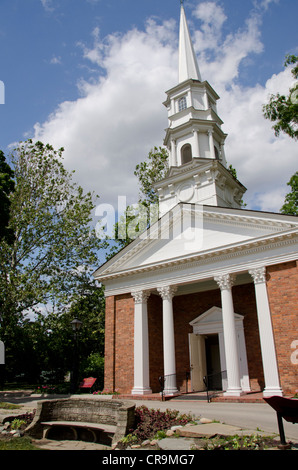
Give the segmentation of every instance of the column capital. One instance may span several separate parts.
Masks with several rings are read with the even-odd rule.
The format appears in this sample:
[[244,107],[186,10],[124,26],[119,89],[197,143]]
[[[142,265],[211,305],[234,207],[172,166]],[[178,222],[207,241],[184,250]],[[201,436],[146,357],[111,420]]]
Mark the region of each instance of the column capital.
[[214,279],[216,281],[218,285],[221,290],[227,290],[231,289],[234,284],[234,283],[236,276],[231,274],[225,274],[223,275],[215,276]]
[[135,304],[139,304],[146,303],[151,293],[151,291],[146,291],[140,290],[138,291],[132,291],[131,294],[134,299],[135,303]]
[[163,287],[157,288],[158,291],[163,300],[172,300],[172,299],[174,296],[177,289],[177,286],[165,286]]
[[257,268],[249,270],[249,274],[251,275],[253,279],[255,284],[265,283],[266,281],[266,267],[261,267]]

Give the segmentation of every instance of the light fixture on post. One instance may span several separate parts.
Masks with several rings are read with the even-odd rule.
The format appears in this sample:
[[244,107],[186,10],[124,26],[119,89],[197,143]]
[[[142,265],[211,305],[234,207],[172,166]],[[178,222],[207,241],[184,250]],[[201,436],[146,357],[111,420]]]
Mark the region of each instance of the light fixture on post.
[[82,322],[76,318],[71,322],[71,325],[74,332],[75,335],[81,328],[82,324]]
[[72,329],[74,333],[74,347],[73,364],[73,368],[71,380],[71,393],[75,393],[77,388],[78,382],[79,359],[78,348],[78,334],[81,328],[82,324],[82,322],[76,318],[70,322]]

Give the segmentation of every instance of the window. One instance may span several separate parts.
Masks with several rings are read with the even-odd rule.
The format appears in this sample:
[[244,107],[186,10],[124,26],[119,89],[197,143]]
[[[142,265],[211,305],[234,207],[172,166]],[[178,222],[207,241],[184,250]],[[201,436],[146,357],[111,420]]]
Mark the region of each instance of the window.
[[180,98],[178,102],[178,106],[179,112],[180,112],[187,108],[187,106],[186,97],[184,96]]
[[215,157],[218,161],[220,159],[219,156],[219,152],[216,146],[214,146],[214,151]]
[[191,146],[190,144],[186,144],[182,147],[181,152],[181,163],[182,165],[187,163],[191,161],[192,159],[192,151]]

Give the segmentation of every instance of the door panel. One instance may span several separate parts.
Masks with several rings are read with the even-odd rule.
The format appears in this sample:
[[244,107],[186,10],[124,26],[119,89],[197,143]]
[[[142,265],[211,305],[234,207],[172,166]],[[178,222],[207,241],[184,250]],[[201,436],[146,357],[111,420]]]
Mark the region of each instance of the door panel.
[[200,335],[193,334],[189,334],[190,361],[191,375],[191,383],[192,391],[204,391],[205,387],[203,379],[206,374],[206,364],[205,341],[204,336]]

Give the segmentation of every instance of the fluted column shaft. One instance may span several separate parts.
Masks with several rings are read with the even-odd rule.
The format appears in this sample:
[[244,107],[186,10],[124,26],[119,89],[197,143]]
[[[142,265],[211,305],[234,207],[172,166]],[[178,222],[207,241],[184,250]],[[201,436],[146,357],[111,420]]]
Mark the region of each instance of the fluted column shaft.
[[166,286],[157,289],[162,298],[163,302],[163,341],[164,363],[164,368],[165,384],[164,389],[165,393],[169,395],[177,393],[176,378],[176,370],[175,347],[174,328],[173,307],[172,300],[176,290],[176,286]]
[[240,377],[239,356],[238,345],[235,321],[235,317],[232,294],[232,287],[234,280],[233,276],[227,274],[216,277],[215,280],[219,285],[221,292],[223,326],[226,363],[228,386],[225,394],[228,396],[239,396],[242,390],[241,387]]
[[265,388],[263,392],[263,396],[282,395],[282,390],[280,386],[277,361],[271,316],[266,284],[266,268],[264,267],[249,270],[250,275],[253,277],[255,288],[257,310],[261,348],[265,384]]
[[146,291],[131,292],[135,302],[134,319],[134,387],[131,394],[139,394],[143,395],[153,393],[150,387],[149,372],[149,346],[148,325],[147,302],[150,292]]

